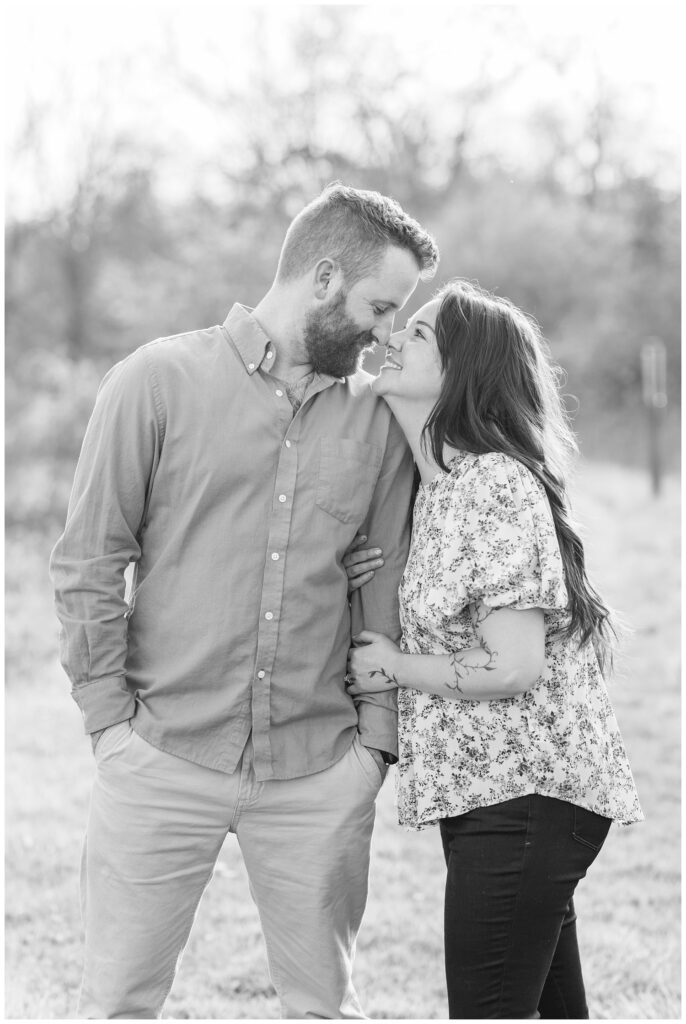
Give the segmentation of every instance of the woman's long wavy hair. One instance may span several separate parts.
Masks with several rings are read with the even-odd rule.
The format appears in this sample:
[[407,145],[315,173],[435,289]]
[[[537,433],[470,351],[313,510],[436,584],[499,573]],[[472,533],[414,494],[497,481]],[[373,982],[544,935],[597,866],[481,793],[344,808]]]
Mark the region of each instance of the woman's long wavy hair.
[[436,322],[436,334],[443,374],[442,390],[424,429],[422,443],[445,472],[444,444],[476,454],[498,451],[519,460],[541,482],[548,497],[562,557],[569,600],[569,619],[561,633],[565,638],[577,637],[580,647],[592,641],[603,672],[612,661],[612,637],[615,633],[608,609],[586,575],[583,544],[570,517],[565,480],[571,458],[577,451],[576,439],[568,423],[558,387],[559,369],[553,365],[546,343],[536,322],[509,301],[464,280],[455,280],[439,291],[440,304]]

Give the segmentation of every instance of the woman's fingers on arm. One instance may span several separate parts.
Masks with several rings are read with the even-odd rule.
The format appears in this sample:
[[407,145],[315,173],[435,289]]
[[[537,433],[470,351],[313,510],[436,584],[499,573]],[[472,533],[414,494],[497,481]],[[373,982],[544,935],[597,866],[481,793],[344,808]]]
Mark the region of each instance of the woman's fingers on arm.
[[351,592],[360,588],[374,577],[374,571],[368,571],[362,575],[354,577],[349,577],[348,584],[348,590]]
[[358,656],[357,649],[361,645],[368,645],[377,642],[390,642],[388,637],[384,634],[369,630],[363,630],[352,637],[353,642],[352,657]]
[[358,589],[371,580],[374,575],[374,571],[383,565],[383,560],[380,549],[368,549],[357,552],[349,552],[343,557],[343,562],[348,578],[348,590],[349,594]]
[[356,534],[353,540],[347,550],[343,560],[345,565],[346,560],[355,552],[359,551],[360,547],[367,541],[367,536],[363,534]]
[[344,566],[348,571],[357,574],[372,568],[379,567],[383,562],[381,549],[376,548],[356,551],[348,551],[342,561]]

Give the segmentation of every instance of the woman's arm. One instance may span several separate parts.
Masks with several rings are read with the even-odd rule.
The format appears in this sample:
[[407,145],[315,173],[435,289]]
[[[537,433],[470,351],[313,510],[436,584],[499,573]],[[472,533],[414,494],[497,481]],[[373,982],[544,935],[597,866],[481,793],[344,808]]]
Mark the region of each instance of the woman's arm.
[[530,689],[541,675],[544,665],[544,615],[541,609],[516,610],[509,608],[493,610],[480,602],[470,606],[470,615],[480,642],[477,646],[447,655],[417,655],[405,654],[387,638],[378,633],[362,632],[355,640],[365,645],[351,649],[349,659],[350,692],[354,695],[394,688],[411,688],[450,699],[489,700],[508,698]]

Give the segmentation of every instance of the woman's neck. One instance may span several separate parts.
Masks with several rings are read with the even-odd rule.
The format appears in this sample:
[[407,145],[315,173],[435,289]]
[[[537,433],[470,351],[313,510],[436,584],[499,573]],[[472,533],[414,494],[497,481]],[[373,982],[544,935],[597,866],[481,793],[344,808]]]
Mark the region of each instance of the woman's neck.
[[[421,443],[424,427],[432,411],[433,405],[407,400],[403,398],[390,395],[384,397],[404,433],[413,454],[414,460],[420,473],[422,485],[430,483],[442,470],[433,458],[430,447],[425,451]],[[446,445],[443,452],[444,461],[455,454],[455,450]]]

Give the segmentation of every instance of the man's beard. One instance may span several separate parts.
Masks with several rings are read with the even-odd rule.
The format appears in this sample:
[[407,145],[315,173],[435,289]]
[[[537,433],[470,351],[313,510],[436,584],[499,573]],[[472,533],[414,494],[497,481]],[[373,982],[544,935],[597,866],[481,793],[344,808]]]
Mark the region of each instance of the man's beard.
[[306,316],[304,331],[304,341],[310,362],[315,371],[336,377],[347,377],[357,370],[363,350],[373,347],[377,340],[370,331],[361,331],[355,322],[345,311],[347,293],[342,293],[326,308],[310,311]]

